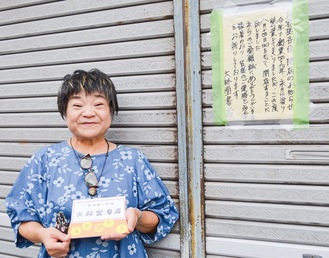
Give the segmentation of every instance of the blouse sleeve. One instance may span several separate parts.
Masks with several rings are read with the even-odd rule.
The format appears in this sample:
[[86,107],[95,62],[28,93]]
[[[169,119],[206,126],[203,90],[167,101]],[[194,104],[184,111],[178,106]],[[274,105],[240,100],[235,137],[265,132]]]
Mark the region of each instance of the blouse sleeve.
[[154,212],[159,218],[159,222],[155,233],[143,233],[139,232],[141,238],[146,244],[150,244],[154,242],[158,241],[166,236],[171,230],[178,219],[179,215],[177,210],[171,197],[166,187],[155,170],[151,165],[146,157],[138,150],[139,155],[137,165],[137,169],[138,179],[137,177],[138,184],[138,188],[139,208],[142,210],[146,210]]
[[12,188],[6,198],[6,203],[7,213],[11,221],[11,224],[14,231],[15,237],[15,242],[16,246],[20,248],[24,248],[34,244],[34,243],[26,239],[20,235],[18,229],[22,222],[31,221],[36,221],[42,223],[39,213],[39,201],[42,197],[39,193],[44,196],[46,189],[45,177],[41,173],[45,173],[45,169],[42,164],[41,159],[36,156],[32,156],[25,165],[21,171]]

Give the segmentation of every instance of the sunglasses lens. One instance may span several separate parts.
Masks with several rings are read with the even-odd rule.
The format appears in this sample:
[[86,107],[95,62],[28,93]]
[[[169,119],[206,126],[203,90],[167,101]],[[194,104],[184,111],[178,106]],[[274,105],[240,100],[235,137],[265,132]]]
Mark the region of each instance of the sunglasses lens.
[[92,165],[92,159],[90,155],[89,154],[87,155],[80,160],[80,166],[84,169],[90,169]]
[[91,172],[88,172],[85,176],[85,182],[88,187],[96,187],[98,185],[98,181],[96,176],[95,173]]

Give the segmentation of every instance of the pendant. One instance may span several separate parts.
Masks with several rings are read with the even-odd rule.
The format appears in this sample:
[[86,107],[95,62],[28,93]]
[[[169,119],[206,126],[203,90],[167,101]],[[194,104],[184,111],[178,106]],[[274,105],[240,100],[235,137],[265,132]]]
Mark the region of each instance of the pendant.
[[97,193],[97,188],[95,187],[90,187],[88,190],[88,194],[91,196],[95,196]]

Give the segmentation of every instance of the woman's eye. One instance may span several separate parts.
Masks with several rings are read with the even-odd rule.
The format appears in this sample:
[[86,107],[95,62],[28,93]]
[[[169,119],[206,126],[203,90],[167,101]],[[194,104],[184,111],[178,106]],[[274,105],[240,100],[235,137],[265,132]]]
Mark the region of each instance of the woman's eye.
[[100,107],[98,106],[103,106],[105,104],[103,103],[96,103],[95,106]]
[[73,104],[73,107],[77,107],[78,108],[82,107],[82,105],[78,104]]

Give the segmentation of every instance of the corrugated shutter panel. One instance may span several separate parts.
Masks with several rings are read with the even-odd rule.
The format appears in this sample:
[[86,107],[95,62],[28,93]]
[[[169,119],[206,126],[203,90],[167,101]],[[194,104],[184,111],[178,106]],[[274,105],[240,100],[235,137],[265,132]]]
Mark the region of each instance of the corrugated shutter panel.
[[[207,253],[210,257],[227,256],[231,257],[286,258],[301,258],[303,254],[315,254],[329,257],[328,203],[329,177],[328,169],[329,159],[328,137],[329,129],[328,121],[329,113],[329,6],[328,1],[315,0],[309,1],[310,37],[310,114],[310,128],[289,131],[277,126],[250,126],[237,129],[214,126],[211,86],[210,15],[212,9],[224,7],[225,1],[201,0],[201,20],[203,69],[202,76],[203,88],[205,183],[205,198]],[[249,1],[231,1],[237,4],[251,4],[271,1]]]
[[[21,250],[14,247],[13,236],[5,210],[4,199],[20,170],[30,155],[42,146],[70,138],[70,133],[57,112],[56,99],[57,90],[64,75],[78,69],[99,68],[111,76],[117,88],[120,108],[119,116],[115,117],[108,136],[111,141],[137,147],[144,151],[160,174],[174,199],[178,199],[177,139],[175,85],[175,72],[173,14],[173,1],[147,0],[131,0],[95,1],[91,0],[51,1],[0,1],[0,161],[0,239],[1,253],[6,253],[6,257],[36,257],[37,247]],[[164,240],[147,248],[151,257],[179,257],[179,239],[178,228]]]

